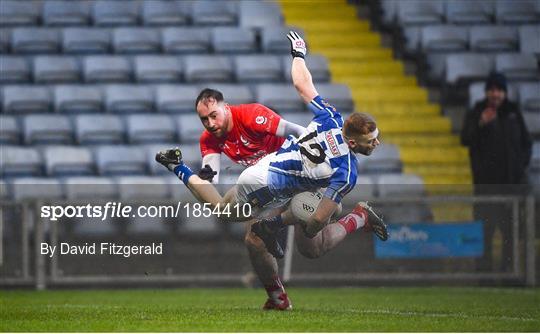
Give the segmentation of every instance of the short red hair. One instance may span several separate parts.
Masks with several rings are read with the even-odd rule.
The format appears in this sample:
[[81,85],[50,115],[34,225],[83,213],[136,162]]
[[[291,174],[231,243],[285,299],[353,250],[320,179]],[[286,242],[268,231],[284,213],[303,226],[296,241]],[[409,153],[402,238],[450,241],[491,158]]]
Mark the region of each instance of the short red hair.
[[368,114],[360,112],[354,112],[347,118],[345,122],[343,127],[343,131],[346,137],[351,137],[368,134],[372,132],[377,128],[376,123],[372,116]]

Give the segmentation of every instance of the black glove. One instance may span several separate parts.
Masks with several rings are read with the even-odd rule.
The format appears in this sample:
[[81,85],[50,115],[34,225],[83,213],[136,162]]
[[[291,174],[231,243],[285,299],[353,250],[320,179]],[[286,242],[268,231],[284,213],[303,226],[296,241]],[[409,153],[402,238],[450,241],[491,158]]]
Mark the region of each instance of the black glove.
[[291,54],[293,58],[297,57],[304,58],[307,52],[307,48],[304,40],[301,38],[299,34],[291,30],[287,36],[288,40],[289,39],[291,46]]
[[202,168],[200,169],[197,175],[202,179],[211,182],[214,176],[217,175],[217,171],[215,171],[207,164]]

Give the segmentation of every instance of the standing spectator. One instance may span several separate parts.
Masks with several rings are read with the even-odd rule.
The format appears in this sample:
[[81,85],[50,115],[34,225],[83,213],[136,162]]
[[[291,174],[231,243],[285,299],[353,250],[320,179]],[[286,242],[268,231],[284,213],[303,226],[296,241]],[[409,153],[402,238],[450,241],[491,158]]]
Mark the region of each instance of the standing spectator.
[[[517,185],[526,183],[526,169],[531,157],[532,143],[521,113],[516,104],[508,100],[506,79],[504,75],[499,73],[492,73],[486,81],[485,89],[486,97],[475,105],[473,109],[466,114],[461,134],[461,141],[463,145],[468,146],[476,195],[497,195],[515,193],[515,189],[520,189]],[[503,240],[501,270],[505,271],[509,270],[512,258],[512,232],[511,215],[508,207],[500,204],[481,204],[475,205],[475,219],[484,221],[484,255],[478,264],[481,270],[492,270],[492,247],[493,237],[496,227],[500,228]]]

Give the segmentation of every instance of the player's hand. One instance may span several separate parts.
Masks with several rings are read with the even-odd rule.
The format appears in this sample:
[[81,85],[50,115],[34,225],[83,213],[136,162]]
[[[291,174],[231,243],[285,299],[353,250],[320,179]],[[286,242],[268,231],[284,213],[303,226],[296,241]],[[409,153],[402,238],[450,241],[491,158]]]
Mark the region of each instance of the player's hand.
[[198,175],[200,178],[209,182],[212,182],[214,176],[217,175],[217,171],[215,171],[209,166],[211,165],[206,164],[200,171],[199,169]]
[[291,54],[293,58],[297,57],[304,58],[307,53],[307,50],[305,42],[296,31],[291,31],[286,35],[289,40],[291,44]]

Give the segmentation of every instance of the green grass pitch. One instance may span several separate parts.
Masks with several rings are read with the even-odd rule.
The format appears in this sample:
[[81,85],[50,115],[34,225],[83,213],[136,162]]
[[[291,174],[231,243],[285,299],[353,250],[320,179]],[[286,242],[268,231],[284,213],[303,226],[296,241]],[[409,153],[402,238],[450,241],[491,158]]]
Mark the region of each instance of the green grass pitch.
[[0,291],[0,331],[7,332],[105,331],[212,332],[289,332],[324,332],[413,331],[462,332],[487,331],[540,332],[540,289],[458,288],[432,287],[428,288],[292,288],[288,289],[294,308],[291,312],[264,311],[260,309],[265,299],[264,291],[260,289],[187,289],[165,290],[119,290],[47,291],[43,292],[25,291]]

